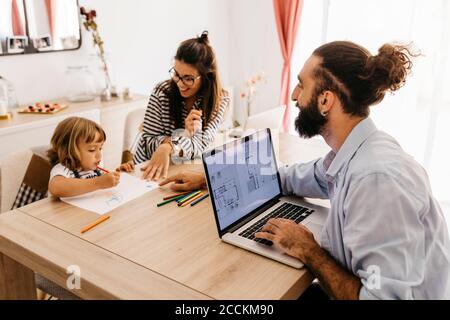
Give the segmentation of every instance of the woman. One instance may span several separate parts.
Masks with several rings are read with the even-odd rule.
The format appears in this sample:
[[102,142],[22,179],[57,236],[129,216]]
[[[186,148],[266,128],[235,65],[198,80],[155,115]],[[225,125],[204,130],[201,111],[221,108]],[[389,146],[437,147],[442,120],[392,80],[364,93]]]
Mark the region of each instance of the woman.
[[134,163],[140,163],[150,159],[149,163],[142,167],[143,172],[143,178],[157,180],[161,177],[166,177],[171,158],[175,160],[189,160],[200,156],[204,150],[214,139],[229,103],[228,93],[222,89],[220,81],[214,52],[209,43],[207,32],[203,32],[200,37],[190,39],[181,43],[175,56],[174,67],[169,70],[171,79],[158,84],[155,88],[150,98],[144,119],[143,132],[134,159]]

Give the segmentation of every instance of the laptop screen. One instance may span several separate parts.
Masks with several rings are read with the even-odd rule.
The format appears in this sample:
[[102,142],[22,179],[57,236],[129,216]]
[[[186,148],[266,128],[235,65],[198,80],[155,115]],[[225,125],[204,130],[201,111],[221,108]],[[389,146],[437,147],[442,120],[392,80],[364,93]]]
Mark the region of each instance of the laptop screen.
[[281,194],[281,188],[269,129],[263,130],[210,151],[203,154],[203,158],[211,199],[213,204],[220,233],[225,229],[242,220],[267,203]]

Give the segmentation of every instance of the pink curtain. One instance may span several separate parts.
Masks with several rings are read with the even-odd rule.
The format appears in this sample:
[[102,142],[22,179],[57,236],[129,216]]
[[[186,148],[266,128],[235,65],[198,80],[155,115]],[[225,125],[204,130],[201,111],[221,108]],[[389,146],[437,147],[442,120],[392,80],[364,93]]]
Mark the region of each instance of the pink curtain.
[[14,36],[24,36],[25,34],[19,10],[17,3],[17,0],[12,0],[12,12],[11,10],[12,18],[12,24],[13,32]]
[[283,119],[283,131],[287,132],[290,118],[289,109],[290,95],[291,59],[295,43],[303,5],[303,0],[273,0],[277,29],[279,37],[282,54],[284,61],[281,80],[281,104],[287,105]]
[[55,18],[54,20],[55,14],[55,5],[54,0],[45,0],[45,4],[47,9],[48,17],[49,22],[50,32],[52,39],[54,38],[54,30]]

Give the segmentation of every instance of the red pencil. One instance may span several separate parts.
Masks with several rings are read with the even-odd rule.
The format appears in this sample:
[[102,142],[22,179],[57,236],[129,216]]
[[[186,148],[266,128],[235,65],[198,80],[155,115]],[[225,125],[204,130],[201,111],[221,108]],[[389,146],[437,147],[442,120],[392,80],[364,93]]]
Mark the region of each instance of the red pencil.
[[97,165],[97,169],[98,169],[106,173],[111,173],[109,171],[105,169],[98,166]]

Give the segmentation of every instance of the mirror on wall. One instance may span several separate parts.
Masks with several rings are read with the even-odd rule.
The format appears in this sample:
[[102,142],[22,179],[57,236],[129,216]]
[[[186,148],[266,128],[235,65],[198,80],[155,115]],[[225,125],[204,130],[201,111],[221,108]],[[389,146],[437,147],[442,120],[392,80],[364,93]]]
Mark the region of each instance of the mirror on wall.
[[26,20],[24,8],[24,2],[20,0],[12,1],[14,0],[0,0],[0,54],[11,53],[20,53],[24,52],[28,44],[28,40],[26,32]]
[[0,55],[21,54],[68,50],[78,49],[81,45],[81,36],[78,3],[78,0],[0,0],[0,40],[1,44]]

